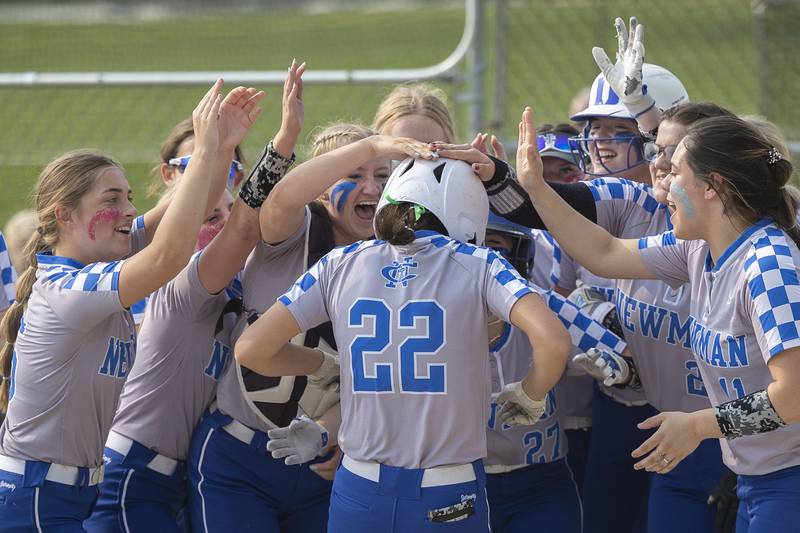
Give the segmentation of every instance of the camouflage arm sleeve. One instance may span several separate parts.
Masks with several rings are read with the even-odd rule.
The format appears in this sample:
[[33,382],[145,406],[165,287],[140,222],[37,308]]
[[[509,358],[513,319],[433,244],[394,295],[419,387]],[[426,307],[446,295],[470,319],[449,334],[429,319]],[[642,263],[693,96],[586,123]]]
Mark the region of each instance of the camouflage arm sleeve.
[[774,408],[765,388],[764,389],[738,399],[727,402],[714,408],[716,420],[723,435],[726,439],[732,439],[743,436],[768,432],[778,429],[786,424]]
[[285,174],[295,159],[295,153],[288,159],[284,158],[275,150],[271,140],[265,148],[256,164],[239,192],[239,197],[249,206],[254,209],[259,209],[270,193],[272,189]]

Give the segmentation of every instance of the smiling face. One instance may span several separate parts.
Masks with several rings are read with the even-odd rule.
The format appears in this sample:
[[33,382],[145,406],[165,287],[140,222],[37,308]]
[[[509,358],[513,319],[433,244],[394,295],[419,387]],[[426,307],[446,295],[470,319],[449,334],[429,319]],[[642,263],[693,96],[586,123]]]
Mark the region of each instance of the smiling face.
[[137,212],[132,202],[132,192],[123,171],[116,167],[108,167],[100,171],[92,187],[81,198],[77,207],[71,211],[62,211],[59,222],[61,238],[58,245],[65,245],[71,250],[70,255],[84,263],[118,260],[131,254],[131,226]]
[[591,140],[587,144],[588,150],[594,173],[598,175],[608,175],[627,178],[637,181],[649,180],[648,170],[641,156],[641,146],[640,135],[635,120],[606,117],[593,117],[590,122],[588,136]]
[[350,244],[357,241],[371,238],[374,234],[373,223],[376,207],[391,172],[390,160],[383,158],[379,158],[368,161],[356,169],[347,176],[339,180],[323,194],[322,200],[330,215],[333,225],[333,231],[336,244],[340,246]]
[[671,161],[671,172],[662,179],[662,186],[668,187],[669,191],[666,198],[676,237],[683,239],[703,239],[708,229],[709,223],[713,222],[708,203],[716,194],[710,186],[698,178],[689,166],[687,160],[687,154],[682,140],[676,148]]
[[651,164],[651,176],[654,195],[659,202],[663,204],[667,202],[668,186],[664,186],[664,179],[669,173],[671,169],[671,160],[678,144],[686,134],[686,126],[667,120],[663,120],[659,126],[655,144],[659,154]]

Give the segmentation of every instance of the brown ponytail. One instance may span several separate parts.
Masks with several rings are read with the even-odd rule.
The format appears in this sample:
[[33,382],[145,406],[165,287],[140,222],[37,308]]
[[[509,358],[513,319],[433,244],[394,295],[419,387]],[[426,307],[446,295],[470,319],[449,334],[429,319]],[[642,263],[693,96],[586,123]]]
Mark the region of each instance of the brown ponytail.
[[113,159],[89,150],[77,150],[64,154],[46,166],[38,178],[35,194],[36,217],[40,223],[26,245],[25,252],[30,264],[17,281],[16,292],[16,300],[6,312],[0,324],[0,336],[5,342],[0,352],[0,372],[3,378],[0,384],[0,410],[5,411],[8,407],[12,357],[22,317],[25,311],[35,282],[38,263],[35,255],[52,249],[58,242],[58,227],[55,212],[58,207],[77,208],[81,198],[89,191],[102,171],[110,167],[122,168]]
[[435,215],[427,211],[415,220],[415,205],[409,202],[399,202],[399,203],[386,205],[376,214],[375,223],[376,237],[393,245],[408,245],[415,239],[414,231],[419,230],[431,230],[444,235],[448,235],[447,230]]

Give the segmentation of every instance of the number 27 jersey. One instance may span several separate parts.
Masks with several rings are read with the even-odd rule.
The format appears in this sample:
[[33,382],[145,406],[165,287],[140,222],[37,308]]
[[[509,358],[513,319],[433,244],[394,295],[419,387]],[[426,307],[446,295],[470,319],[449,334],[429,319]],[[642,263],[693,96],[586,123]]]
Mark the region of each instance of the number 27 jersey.
[[510,310],[518,299],[533,292],[510,264],[489,249],[461,243],[431,232],[417,232],[415,241],[405,246],[394,246],[382,241],[364,241],[333,250],[299,279],[279,301],[286,305],[304,331],[331,319],[341,358],[341,395],[342,421],[338,439],[343,452],[354,459],[373,461],[405,468],[423,468],[471,462],[486,455],[485,425],[490,401],[489,360],[487,356],[487,311],[508,322]]

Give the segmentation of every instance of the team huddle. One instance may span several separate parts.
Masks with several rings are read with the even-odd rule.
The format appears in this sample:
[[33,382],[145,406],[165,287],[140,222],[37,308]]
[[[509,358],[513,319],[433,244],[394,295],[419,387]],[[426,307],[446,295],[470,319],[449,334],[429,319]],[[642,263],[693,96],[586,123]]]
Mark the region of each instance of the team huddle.
[[666,68],[644,62],[644,29],[633,17],[628,26],[617,18],[618,53],[614,63],[600,47],[592,51],[600,72],[569,124],[535,126],[532,108],[523,110],[513,167],[498,139],[478,132],[469,144],[459,144],[443,92],[423,83],[400,84],[383,99],[371,127],[341,122],[318,129],[309,159],[295,166],[295,145],[304,126],[303,77],[307,65],[292,61],[284,84],[280,127],[246,175],[241,145],[259,116],[264,92],[240,86],[223,95],[219,79],[162,144],[151,192],[161,194],[156,207],[138,217],[124,170],[114,159],[91,150],[68,151],[44,167],[35,186],[35,228],[25,234],[23,251],[0,238],[0,265],[6,297],[0,331],[0,531],[400,532],[449,530],[463,532],[790,532],[800,521],[800,253],[799,196],[789,184],[794,169],[780,131],[764,119],[741,117],[711,102],[691,102],[682,82]]

